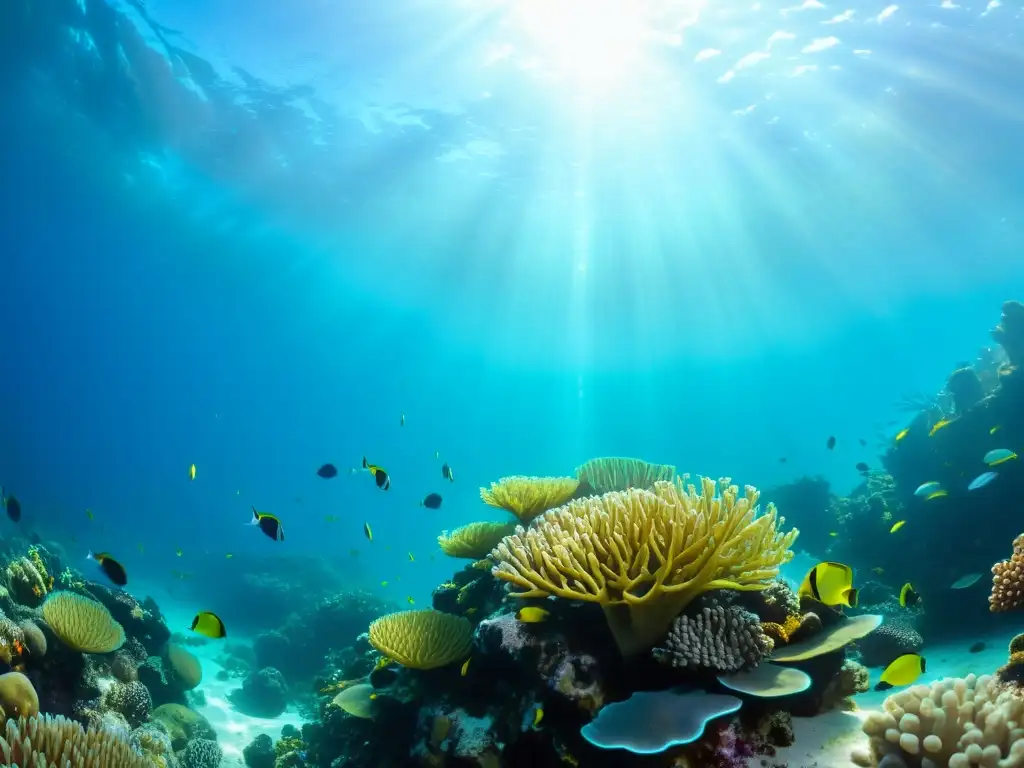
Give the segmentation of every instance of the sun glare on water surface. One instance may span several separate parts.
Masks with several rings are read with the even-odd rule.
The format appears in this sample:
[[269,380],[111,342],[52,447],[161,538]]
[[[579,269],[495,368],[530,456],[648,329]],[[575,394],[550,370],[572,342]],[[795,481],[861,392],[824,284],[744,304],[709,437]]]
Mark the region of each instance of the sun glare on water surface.
[[546,67],[584,87],[603,87],[621,79],[635,63],[649,34],[646,25],[646,3],[641,0],[520,0],[514,4],[514,12],[521,27],[534,39]]

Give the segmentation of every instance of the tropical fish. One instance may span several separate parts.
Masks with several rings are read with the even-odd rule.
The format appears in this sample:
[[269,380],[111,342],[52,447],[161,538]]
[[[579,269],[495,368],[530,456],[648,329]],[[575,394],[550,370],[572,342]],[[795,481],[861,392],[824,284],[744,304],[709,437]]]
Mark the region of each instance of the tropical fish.
[[284,541],[283,528],[278,518],[272,514],[259,512],[252,506],[253,517],[249,524],[259,527],[262,532],[268,537],[277,541]]
[[890,533],[893,534],[897,532],[906,524],[906,520],[900,520],[893,525],[890,530]]
[[855,467],[859,472],[866,473],[871,469],[868,464],[864,462],[858,462]]
[[931,481],[922,484],[915,490],[914,495],[920,497],[926,497],[935,492],[941,490],[941,484],[936,481]]
[[465,661],[461,667],[460,676],[464,677],[467,675],[472,657],[468,657]]
[[325,515],[324,517],[324,521],[329,523],[333,523],[338,521],[338,517],[334,515]]
[[949,494],[945,489],[941,489],[929,494],[925,498],[926,501],[933,500],[939,498],[947,497]]
[[994,425],[989,431],[989,435],[994,435],[1001,429],[1001,425]]
[[371,542],[373,541],[373,536],[371,528],[368,522],[364,522],[364,534],[367,539]]
[[829,532],[829,536],[832,537],[838,537],[839,534],[837,532],[833,531],[831,532]]
[[374,476],[377,487],[385,491],[389,490],[391,482],[390,478],[385,470],[378,466],[368,463],[366,458],[363,456],[362,466]]
[[91,509],[87,508],[85,511],[85,513],[87,517],[90,521],[94,520],[94,515]]
[[414,556],[412,552],[408,552],[408,557],[410,562],[414,562],[415,560]]
[[935,435],[938,431],[944,428],[950,424],[951,420],[943,418],[934,424],[929,433],[930,437]]
[[901,607],[912,607],[920,602],[920,597],[909,582],[902,586],[899,596],[899,603]]
[[405,415],[403,412],[401,415],[400,422],[400,426],[404,427],[406,419],[405,420]]
[[984,463],[990,466],[996,466],[1005,462],[1018,458],[1017,454],[1008,449],[995,449],[986,453],[983,459]]
[[123,566],[110,555],[106,553],[95,553],[89,552],[87,558],[93,560],[98,564],[99,568],[107,577],[111,582],[120,587],[126,586],[127,582],[127,575]]
[[532,606],[528,606],[519,609],[516,614],[516,618],[523,623],[540,623],[546,620],[550,615],[548,611],[542,608]]
[[905,438],[909,434],[910,430],[909,428],[905,428],[896,434],[895,438],[895,442],[899,442]]
[[233,557],[233,553],[229,553],[231,552],[225,554],[225,558],[228,559],[232,559]]
[[798,591],[799,596],[808,596],[828,606],[845,605],[851,607],[857,607],[858,590],[852,586],[853,578],[853,571],[849,566],[836,562],[827,561],[815,565],[806,575]]
[[984,641],[978,641],[971,645],[967,652],[974,654],[975,653],[979,653],[985,650],[987,646]]
[[442,503],[442,495],[435,493],[429,493],[420,503],[420,505],[429,509],[439,509]]
[[406,600],[410,605],[414,605],[415,603],[414,599],[411,596],[407,596]]
[[196,476],[196,466],[194,463],[190,465],[188,472],[190,481],[194,480]]
[[192,622],[190,628],[192,631],[210,638],[216,639],[226,637],[226,629],[221,619],[215,614],[211,612],[202,611],[197,613]]
[[329,479],[336,477],[338,473],[337,467],[330,463],[326,463],[319,468],[316,473],[320,478]]
[[181,548],[177,548],[179,549],[176,549],[176,556],[180,558],[181,557],[183,556],[183,552]]
[[442,477],[450,482],[454,482],[454,477],[453,472],[449,464],[445,462],[442,467]]
[[913,684],[926,670],[926,661],[921,655],[914,653],[900,655],[886,667],[881,676],[880,681],[875,687],[876,691],[886,690],[895,686],[905,686]]
[[383,587],[387,587],[389,583],[387,580],[385,580],[381,582],[381,586]]
[[833,450],[836,444],[836,436],[831,436],[827,439],[826,446],[828,450]]
[[978,580],[982,578],[982,573],[970,573],[959,578],[951,584],[950,589],[965,589],[975,584]]
[[982,474],[975,478],[968,486],[968,491],[973,491],[981,488],[992,482],[998,475],[998,473],[991,471]]
[[533,726],[535,727],[539,726],[544,716],[544,711],[542,707],[538,707],[535,713],[533,721]]
[[19,522],[22,514],[20,502],[12,495],[8,495],[4,489],[0,486],[0,499],[5,509],[7,516],[15,523]]

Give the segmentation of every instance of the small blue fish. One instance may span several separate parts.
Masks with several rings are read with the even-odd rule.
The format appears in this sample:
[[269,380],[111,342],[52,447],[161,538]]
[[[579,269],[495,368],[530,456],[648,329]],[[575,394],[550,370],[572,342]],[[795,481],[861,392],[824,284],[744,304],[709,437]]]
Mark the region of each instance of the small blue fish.
[[934,481],[921,484],[915,491],[915,496],[922,497],[926,497],[940,490],[941,490],[941,483]]
[[968,489],[970,491],[976,490],[985,486],[994,480],[999,474],[995,472],[990,471],[982,474],[977,477],[969,484]]

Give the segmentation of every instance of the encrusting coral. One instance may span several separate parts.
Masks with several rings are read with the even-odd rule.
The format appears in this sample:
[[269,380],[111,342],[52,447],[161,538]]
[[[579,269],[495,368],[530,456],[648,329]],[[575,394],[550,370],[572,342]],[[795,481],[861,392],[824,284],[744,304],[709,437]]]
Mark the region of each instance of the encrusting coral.
[[469,653],[473,637],[472,624],[464,618],[435,610],[420,610],[399,612],[385,615],[371,623],[368,631],[370,644],[381,653],[406,667],[418,669],[430,669],[444,666],[465,659]]
[[767,589],[781,565],[792,559],[791,546],[799,532],[780,533],[782,522],[771,503],[764,514],[758,514],[758,490],[747,485],[745,497],[738,497],[738,488],[725,480],[719,495],[715,481],[701,477],[701,493],[683,477],[674,483],[657,482],[653,491],[635,489],[576,500],[539,518],[527,529],[518,528],[490,554],[496,564],[491,573],[523,591],[512,593],[521,599],[552,596],[601,604],[620,651],[628,656],[646,651],[664,636],[674,618],[699,594],[720,588],[747,591]]
[[618,457],[604,457],[590,460],[577,468],[576,475],[581,486],[586,485],[598,495],[614,491],[623,491],[633,488],[652,489],[658,481],[670,482],[675,478],[676,468],[670,465],[653,464],[639,459]]
[[576,492],[579,482],[576,478],[562,477],[535,477],[514,476],[502,478],[488,488],[480,488],[481,499],[489,505],[507,510],[516,516],[525,525],[541,514],[565,503],[571,499]]
[[4,737],[0,739],[0,753],[3,765],[16,765],[35,768],[57,765],[73,768],[152,768],[152,764],[147,757],[135,751],[124,734],[106,729],[85,729],[78,723],[60,716],[38,716],[8,720]]
[[514,531],[515,523],[501,523],[489,522],[474,522],[458,528],[450,532],[445,531],[438,537],[437,541],[440,548],[445,554],[452,557],[479,560],[487,557],[492,549],[506,536]]
[[664,642],[665,647],[653,649],[655,658],[674,667],[702,668],[722,672],[733,672],[756,665],[774,649],[774,641],[764,634],[757,616],[738,606],[706,606],[694,616],[683,614],[677,618]]
[[1013,539],[1013,552],[1010,558],[992,565],[993,581],[991,593],[989,598],[990,610],[994,612],[1000,612],[1015,609],[1024,605],[1024,533]]
[[[946,679],[927,685],[916,685],[888,697],[883,704],[883,711],[870,713],[862,726],[870,738],[874,760],[882,760],[886,755],[894,754],[924,768],[967,768],[978,765],[1008,768],[1024,765],[1024,732],[1018,726],[1024,716],[1024,698],[988,675],[977,677],[972,674],[964,678]],[[868,761],[861,754],[854,757],[862,764]]]
[[42,607],[42,614],[44,619],[60,640],[72,649],[85,653],[107,653],[118,649],[125,643],[125,634],[123,628],[112,617],[107,609],[101,603],[71,592],[60,591],[49,594]]

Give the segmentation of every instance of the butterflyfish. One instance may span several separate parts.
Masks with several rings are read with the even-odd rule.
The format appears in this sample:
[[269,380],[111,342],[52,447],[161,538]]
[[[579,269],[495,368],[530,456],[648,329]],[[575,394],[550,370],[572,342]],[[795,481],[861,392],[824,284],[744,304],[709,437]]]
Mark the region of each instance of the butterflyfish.
[[936,481],[931,481],[922,484],[915,490],[914,495],[920,497],[926,497],[940,490],[942,485]]
[[192,622],[190,628],[192,631],[210,638],[216,639],[226,637],[226,629],[221,619],[215,613],[204,611],[197,613]]
[[336,477],[338,473],[337,467],[330,463],[326,463],[319,468],[316,473],[318,476],[324,479],[330,479]]
[[250,525],[258,526],[263,533],[270,538],[277,541],[284,541],[283,527],[277,517],[269,513],[259,512],[252,506],[253,516]]
[[454,477],[453,472],[449,464],[445,462],[442,467],[442,477],[450,482],[454,482]]
[[798,591],[799,596],[808,596],[828,606],[845,605],[849,607],[857,607],[858,590],[852,586],[853,578],[853,571],[849,566],[836,562],[827,561],[818,564],[811,569],[805,577]]
[[429,493],[420,503],[420,505],[429,509],[433,509],[435,510],[440,508],[442,503],[442,495],[435,493]]
[[374,476],[376,484],[378,488],[385,491],[389,490],[391,482],[387,472],[381,467],[368,463],[367,459],[363,456],[362,466]]
[[516,614],[516,618],[520,621],[526,623],[539,623],[545,621],[550,615],[548,611],[542,608],[532,606],[528,606],[519,609]]
[[912,607],[920,602],[920,597],[909,582],[902,586],[899,596],[899,603],[901,607],[907,608]]
[[109,554],[105,553],[95,553],[89,552],[87,557],[97,563],[100,569],[112,583],[120,587],[126,586],[128,580],[126,572],[123,566]]
[[875,687],[876,691],[886,690],[895,686],[905,686],[913,684],[926,670],[926,660],[920,654],[910,653],[899,656],[886,667],[881,676],[880,681]]
[[0,499],[1,500],[7,515],[12,521],[16,523],[20,521],[22,514],[20,502],[12,495],[8,495],[4,489],[0,486]]

